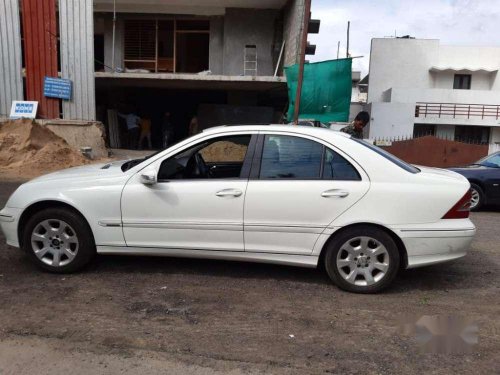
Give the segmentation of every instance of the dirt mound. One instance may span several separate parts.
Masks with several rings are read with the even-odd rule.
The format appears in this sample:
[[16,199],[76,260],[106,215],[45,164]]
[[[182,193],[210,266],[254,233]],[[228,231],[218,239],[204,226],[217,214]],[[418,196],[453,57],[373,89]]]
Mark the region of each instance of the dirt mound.
[[8,178],[28,178],[37,176],[58,170],[90,163],[84,156],[80,152],[70,147],[65,140],[58,136],[48,129],[35,122],[28,120],[14,120],[0,124],[0,176]]
[[201,151],[202,156],[205,162],[243,162],[248,146],[226,141],[220,141],[212,144]]

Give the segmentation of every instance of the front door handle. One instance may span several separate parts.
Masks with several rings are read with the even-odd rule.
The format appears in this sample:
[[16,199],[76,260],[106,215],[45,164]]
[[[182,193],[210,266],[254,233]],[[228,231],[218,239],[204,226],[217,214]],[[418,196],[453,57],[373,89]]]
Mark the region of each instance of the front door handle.
[[325,192],[321,193],[321,196],[326,198],[333,197],[344,198],[348,196],[349,194],[349,192],[344,190],[336,189],[330,189],[332,190],[323,191]]
[[238,197],[242,195],[242,191],[237,189],[223,189],[225,190],[218,191],[216,194],[216,196],[221,197],[225,197],[229,196]]

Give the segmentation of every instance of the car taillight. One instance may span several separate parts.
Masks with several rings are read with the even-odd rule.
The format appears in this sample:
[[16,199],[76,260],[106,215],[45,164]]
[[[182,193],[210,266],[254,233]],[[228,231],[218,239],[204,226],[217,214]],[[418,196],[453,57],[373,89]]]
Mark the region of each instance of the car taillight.
[[471,202],[471,191],[469,190],[443,217],[442,219],[460,219],[469,217]]

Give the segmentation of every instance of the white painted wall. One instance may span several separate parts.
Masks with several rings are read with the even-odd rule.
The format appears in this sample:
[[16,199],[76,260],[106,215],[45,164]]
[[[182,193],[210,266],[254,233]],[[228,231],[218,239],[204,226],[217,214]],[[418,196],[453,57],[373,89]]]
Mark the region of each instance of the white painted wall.
[[[370,137],[403,136],[413,133],[414,122],[439,125],[440,132],[450,135],[456,125],[474,125],[498,127],[500,122],[494,118],[452,119],[429,115],[424,119],[414,117],[416,102],[500,105],[500,47],[461,47],[440,45],[439,40],[431,39],[410,39],[378,38],[372,40],[370,63],[370,78],[368,94],[368,102],[371,106],[373,119],[370,128]],[[471,90],[454,90],[453,83],[455,74],[471,74]]]
[[484,104],[495,105],[500,104],[500,91],[482,90],[457,90],[449,89],[415,88],[392,88],[389,92],[387,100],[391,102],[406,103],[426,102],[439,103],[452,103],[475,104]]
[[[496,73],[486,72],[455,71],[442,71],[440,72],[432,72],[431,74],[434,80],[434,88],[443,89],[453,89],[454,79],[455,74],[471,74],[471,90],[491,90],[493,84],[496,77]],[[471,91],[469,90],[462,90],[465,91]]]
[[372,103],[368,106],[371,116],[369,128],[369,138],[389,137],[398,136],[412,136],[414,120],[415,108],[413,104],[409,103],[390,103],[379,102],[375,103]]
[[368,102],[376,102],[383,101],[383,92],[389,89],[397,87],[405,88],[405,87],[426,89],[433,87],[433,82],[432,77],[429,72],[430,67],[434,65],[438,58],[439,50],[439,40],[407,39],[377,39],[372,39],[370,59],[370,73],[368,95]]

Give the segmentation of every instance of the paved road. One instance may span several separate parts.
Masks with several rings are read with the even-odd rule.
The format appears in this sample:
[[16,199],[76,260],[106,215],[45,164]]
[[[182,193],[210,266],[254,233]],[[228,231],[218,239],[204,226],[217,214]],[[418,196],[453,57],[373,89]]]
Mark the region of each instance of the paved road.
[[[64,276],[39,272],[19,250],[6,246],[0,234],[0,374],[19,373],[83,374],[92,373],[187,373],[200,374],[226,372],[235,373],[320,373],[399,374],[500,373],[500,212],[491,211],[473,214],[472,218],[479,230],[469,255],[453,263],[404,272],[396,281],[396,286],[383,294],[372,296],[347,294],[332,286],[322,271],[278,266],[216,261],[100,256],[85,272]],[[458,355],[421,353],[414,336],[398,332],[398,319],[402,314],[431,315],[457,315],[473,318],[479,327],[479,342],[470,354]],[[0,181],[0,207],[18,184]]]

